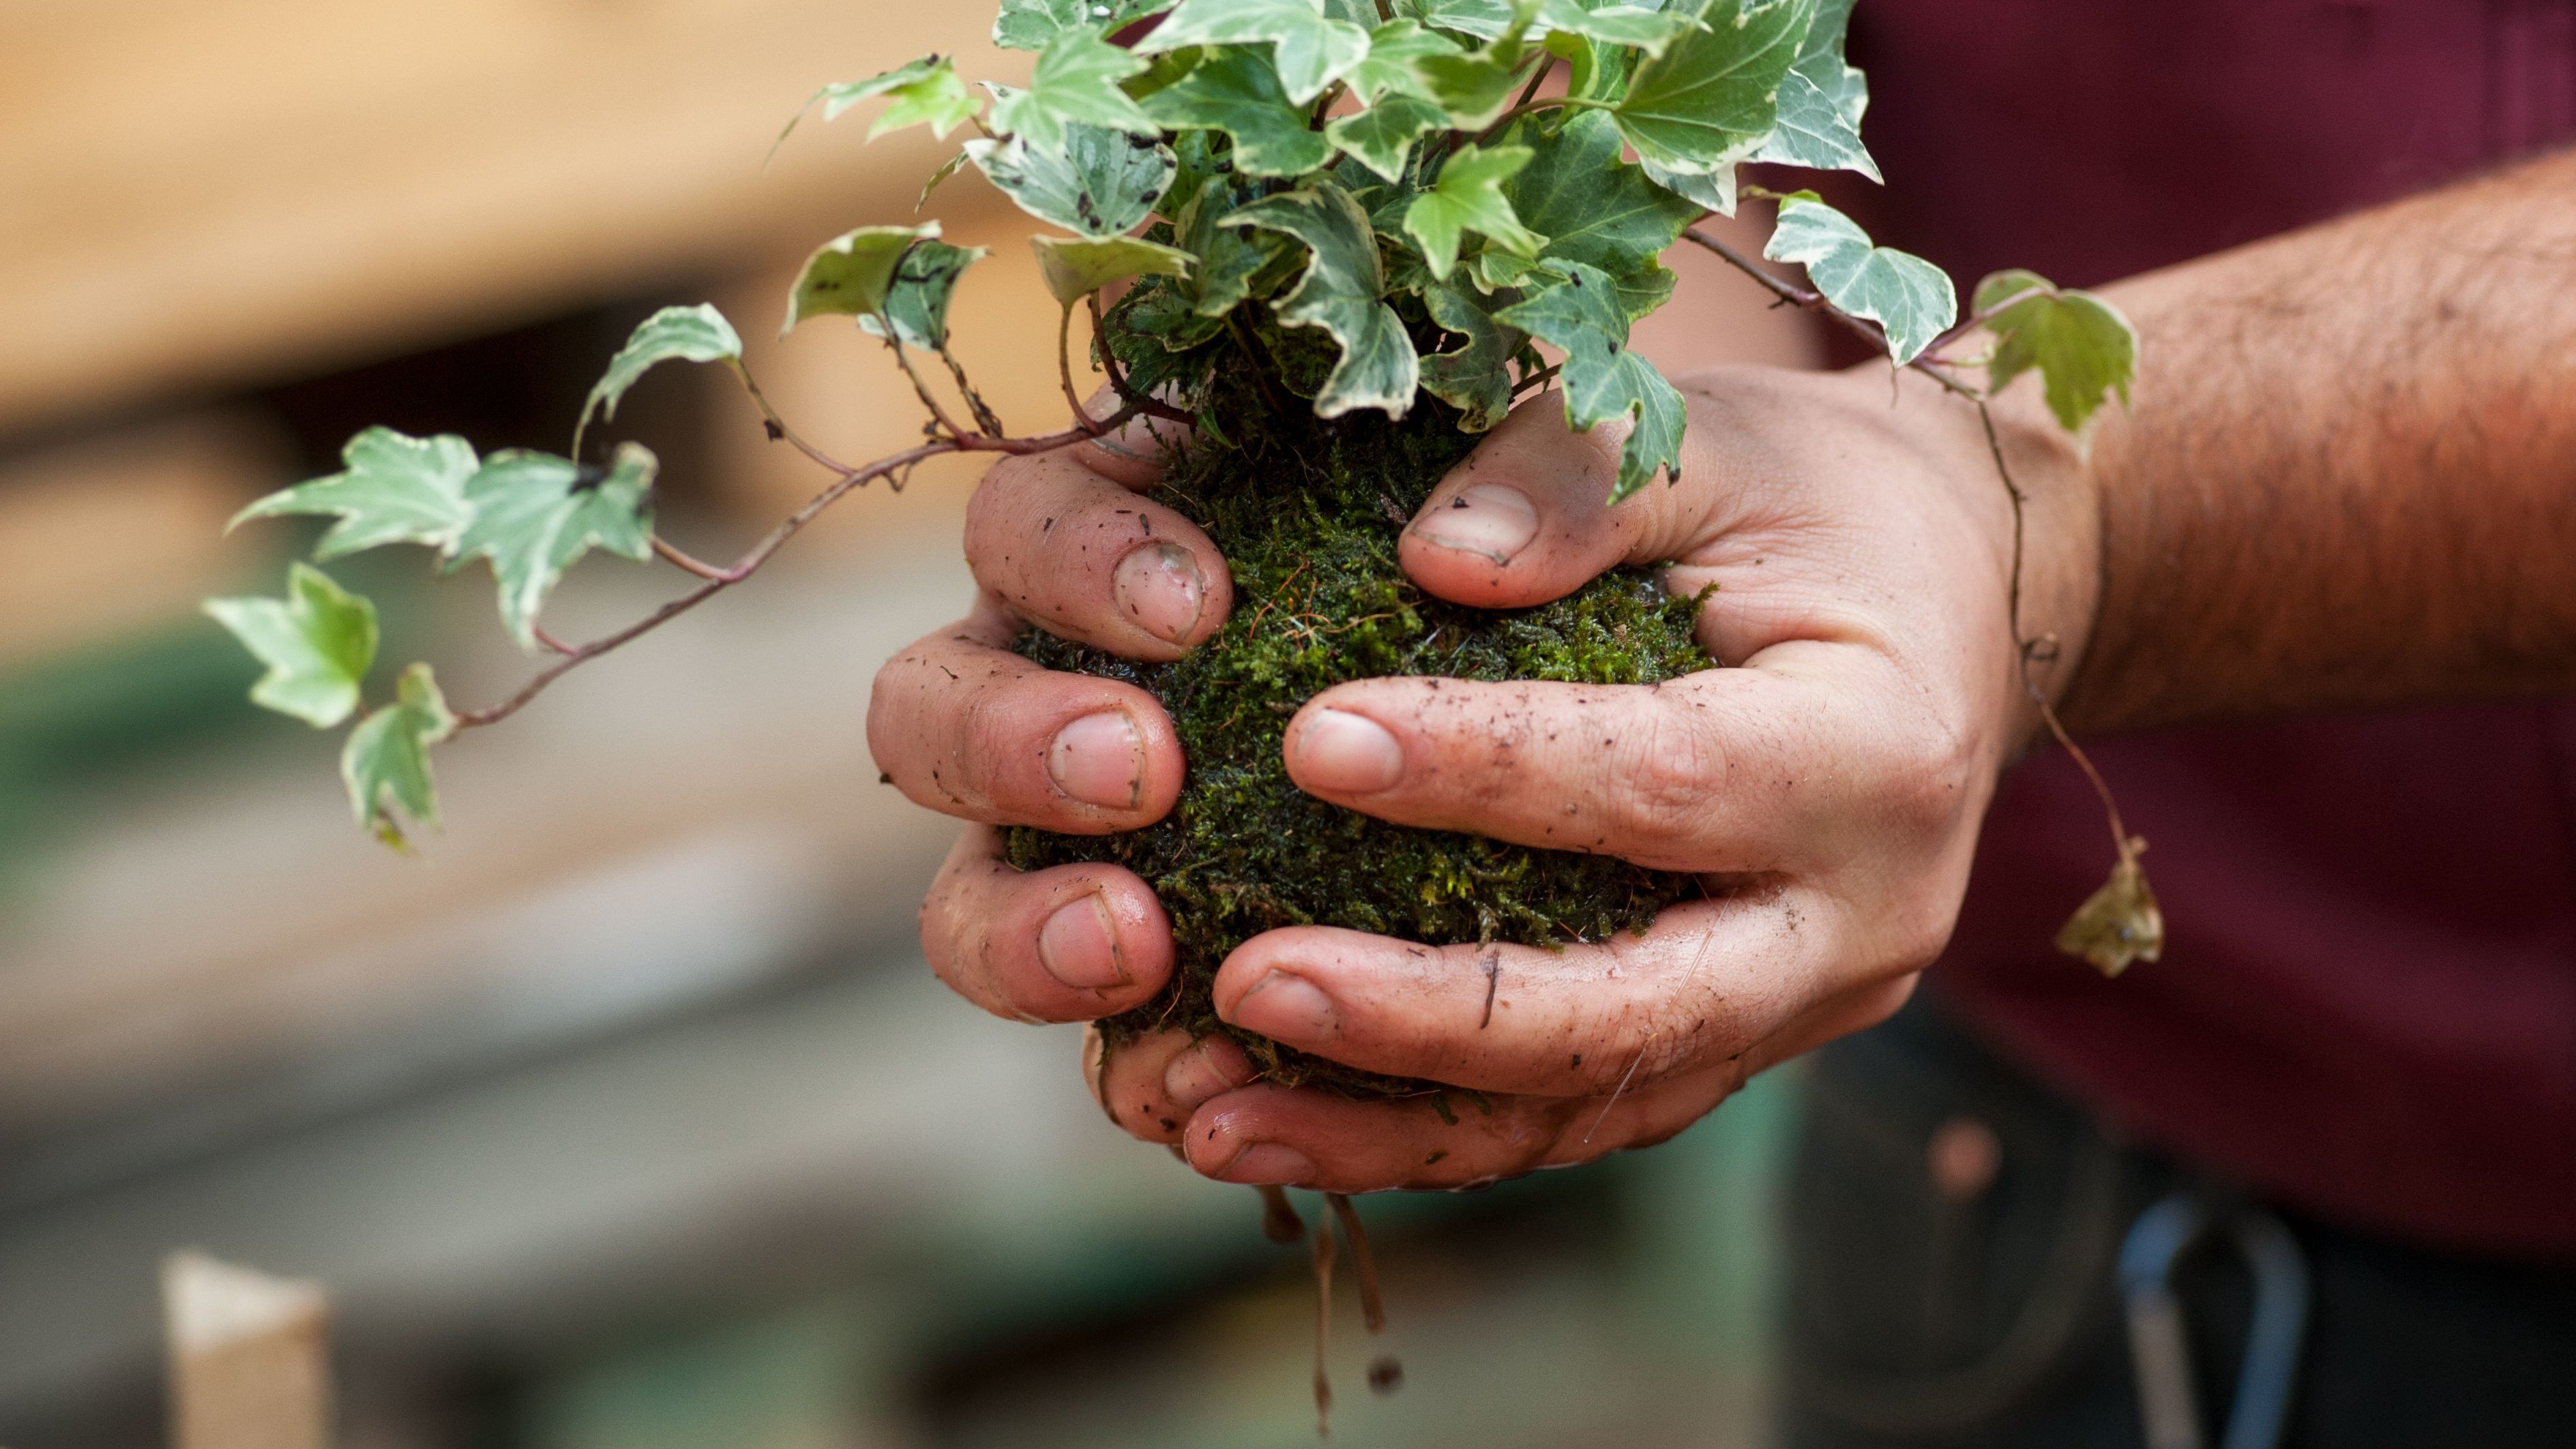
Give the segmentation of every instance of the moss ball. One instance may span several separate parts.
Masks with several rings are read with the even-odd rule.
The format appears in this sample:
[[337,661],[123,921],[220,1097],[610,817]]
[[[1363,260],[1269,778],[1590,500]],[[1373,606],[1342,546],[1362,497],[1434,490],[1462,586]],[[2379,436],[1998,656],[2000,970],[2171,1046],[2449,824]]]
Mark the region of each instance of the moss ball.
[[1188,760],[1179,803],[1164,820],[1137,832],[1082,838],[1021,827],[1008,832],[1008,859],[1022,870],[1080,861],[1114,861],[1148,881],[1170,913],[1179,954],[1172,985],[1153,1002],[1102,1024],[1114,1042],[1162,1027],[1235,1036],[1271,1081],[1329,1083],[1363,1096],[1410,1093],[1432,1085],[1353,1070],[1218,1022],[1211,1003],[1212,978],[1231,949],[1277,926],[1324,923],[1434,944],[1501,942],[1551,946],[1643,929],[1665,904],[1701,893],[1696,878],[1609,858],[1393,825],[1310,797],[1291,784],[1281,756],[1286,723],[1309,696],[1345,680],[1394,675],[1646,685],[1709,667],[1692,634],[1695,601],[1673,597],[1645,570],[1617,569],[1568,597],[1528,610],[1480,611],[1425,595],[1397,565],[1398,535],[1442,475],[1474,446],[1453,411],[1425,397],[1400,424],[1369,413],[1332,420],[1262,416],[1219,437],[1209,430],[1172,464],[1156,496],[1203,527],[1229,560],[1236,597],[1218,637],[1173,663],[1137,664],[1030,628],[1015,648],[1044,666],[1122,679],[1153,693],[1170,712]]

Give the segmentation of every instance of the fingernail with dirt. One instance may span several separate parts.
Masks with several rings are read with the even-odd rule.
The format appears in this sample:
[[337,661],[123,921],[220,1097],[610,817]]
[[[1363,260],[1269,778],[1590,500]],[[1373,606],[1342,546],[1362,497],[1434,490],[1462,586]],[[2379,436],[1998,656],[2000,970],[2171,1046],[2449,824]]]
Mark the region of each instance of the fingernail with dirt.
[[1047,765],[1051,779],[1066,795],[1081,802],[1108,809],[1135,809],[1141,797],[1142,743],[1136,727],[1123,713],[1113,710],[1082,716],[1062,727],[1048,750]]
[[1185,639],[1196,625],[1203,607],[1204,584],[1189,550],[1167,542],[1139,546],[1127,554],[1116,567],[1112,586],[1117,606],[1126,617],[1157,638],[1176,643]]
[[1243,1085],[1242,1081],[1227,1072],[1215,1059],[1213,1041],[1201,1041],[1179,1055],[1167,1068],[1164,1079],[1165,1096],[1172,1106],[1183,1112],[1189,1112],[1217,1096]]
[[1117,946],[1114,926],[1101,896],[1095,891],[1056,909],[1041,926],[1037,942],[1040,961],[1047,973],[1064,985],[1081,990],[1103,990],[1130,981]]
[[1313,712],[1295,734],[1292,774],[1297,782],[1308,789],[1343,794],[1369,794],[1391,788],[1401,779],[1404,768],[1403,752],[1397,740],[1385,727],[1362,715],[1324,707]]
[[1324,1042],[1338,1034],[1334,1005],[1328,996],[1311,982],[1290,973],[1273,970],[1246,993],[1224,1017],[1232,1024],[1292,1045],[1309,1045]]
[[1479,554],[1498,564],[1507,562],[1536,538],[1540,521],[1534,505],[1518,490],[1499,484],[1479,483],[1461,491],[1444,504],[1430,509],[1415,521],[1414,530],[1427,541],[1451,549]]
[[1215,1175],[1223,1181],[1253,1185],[1296,1185],[1313,1180],[1317,1171],[1314,1162],[1296,1149],[1274,1143],[1256,1143],[1246,1147]]

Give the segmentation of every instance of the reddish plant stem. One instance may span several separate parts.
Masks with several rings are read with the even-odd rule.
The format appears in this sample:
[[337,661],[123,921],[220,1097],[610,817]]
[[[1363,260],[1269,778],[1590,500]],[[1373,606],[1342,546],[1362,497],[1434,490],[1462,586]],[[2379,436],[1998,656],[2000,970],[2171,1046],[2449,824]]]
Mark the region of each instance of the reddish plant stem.
[[[947,454],[981,452],[1027,455],[1064,447],[1093,435],[1088,429],[1077,427],[1031,438],[995,438],[977,432],[939,438],[858,468],[844,469],[833,482],[777,526],[729,568],[704,565],[703,584],[622,629],[571,650],[532,677],[516,694],[497,704],[456,714],[459,729],[495,724],[522,709],[562,675],[657,628],[755,573],[791,538],[827,508],[866,483],[903,472],[926,459]],[[1131,403],[1097,425],[1103,430],[1115,430],[1140,412]]]

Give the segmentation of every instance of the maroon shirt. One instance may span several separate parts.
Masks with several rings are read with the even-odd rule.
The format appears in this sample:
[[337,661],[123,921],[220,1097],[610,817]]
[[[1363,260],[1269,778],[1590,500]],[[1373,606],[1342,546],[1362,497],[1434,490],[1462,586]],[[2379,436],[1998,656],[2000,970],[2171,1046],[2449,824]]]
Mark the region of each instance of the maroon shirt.
[[[2370,714],[2126,738],[2094,752],[2139,833],[2172,930],[2164,958],[2110,982],[2049,949],[2054,930],[2109,864],[2096,804],[2063,755],[2052,751],[2009,776],[1992,812],[1955,942],[1931,980],[1984,1035],[2136,1137],[2305,1210],[2379,1232],[2476,1251],[2576,1257],[2576,703],[2547,703]],[[1861,0],[1852,51],[1873,82],[1867,136],[1890,181],[1870,209],[1883,240],[1925,253],[1969,287],[1988,269],[2025,264],[2065,284],[2099,283],[2409,193],[2576,135],[2576,0]]]

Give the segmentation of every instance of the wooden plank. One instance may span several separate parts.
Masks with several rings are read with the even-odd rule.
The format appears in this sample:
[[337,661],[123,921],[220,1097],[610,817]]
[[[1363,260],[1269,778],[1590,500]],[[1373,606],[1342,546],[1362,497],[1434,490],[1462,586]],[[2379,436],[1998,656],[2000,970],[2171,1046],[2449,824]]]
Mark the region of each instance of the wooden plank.
[[164,1261],[163,1294],[171,1378],[174,1449],[326,1449],[330,1442],[331,1384],[328,1357],[326,1296],[317,1284],[278,1278],[185,1251]]
[[921,179],[947,150],[918,128],[865,147],[862,120],[801,131],[765,172],[761,158],[787,116],[823,82],[859,77],[930,50],[957,51],[969,73],[1010,79],[1026,62],[990,47],[979,7],[808,0],[372,0],[240,0],[214,7],[169,0],[56,0],[0,7],[0,306],[12,339],[0,353],[0,433],[173,392],[230,388],[468,335],[686,273],[731,270],[736,258],[808,244],[853,225],[908,217]]

